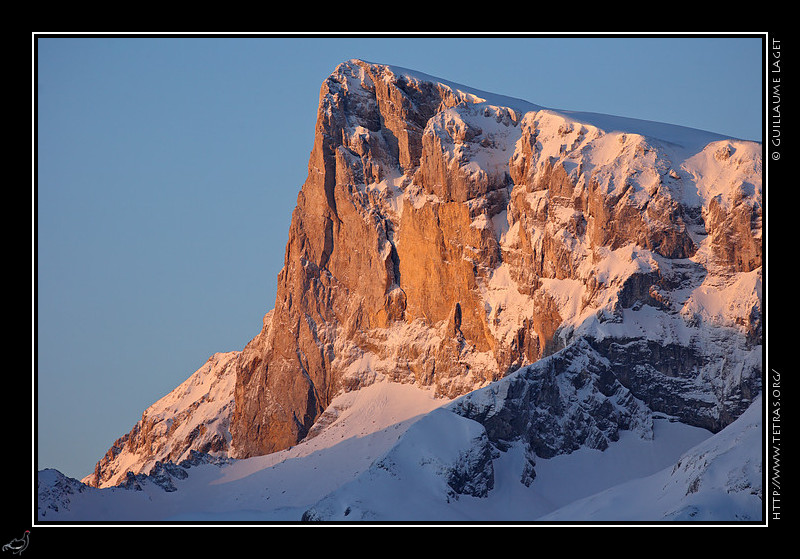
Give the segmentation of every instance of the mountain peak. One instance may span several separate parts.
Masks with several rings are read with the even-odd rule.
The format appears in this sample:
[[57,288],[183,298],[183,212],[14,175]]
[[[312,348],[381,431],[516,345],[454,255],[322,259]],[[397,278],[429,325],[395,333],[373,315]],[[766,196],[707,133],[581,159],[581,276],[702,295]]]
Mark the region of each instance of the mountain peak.
[[[537,459],[612,446],[626,430],[645,433],[655,415],[718,433],[748,409],[761,390],[762,311],[761,306],[761,145],[683,127],[612,116],[550,109],[400,68],[354,59],[340,64],[321,85],[314,143],[291,223],[274,307],[261,332],[240,351],[221,359],[218,380],[213,397],[197,400],[180,390],[152,409],[178,414],[190,433],[213,433],[221,454],[241,459],[274,454],[323,433],[334,416],[336,399],[383,382],[419,387],[447,402],[483,390],[480,400],[464,398],[460,414],[483,427],[469,426],[470,440],[480,440],[478,452],[447,458],[457,465],[446,486],[488,491],[492,449],[522,448],[526,483],[534,479]],[[183,434],[178,442],[168,429],[163,436],[174,460],[210,440]],[[225,404],[219,421],[202,412],[210,401]],[[198,413],[185,415],[171,405],[179,401]],[[115,460],[127,439],[112,449],[107,465]],[[108,477],[126,474],[118,468],[109,468]],[[147,455],[148,464],[165,458]]]
[[[724,300],[734,276],[760,269],[760,151],[737,142],[689,129],[603,115],[555,111],[400,68],[355,59],[341,64],[322,85],[315,143],[309,159],[309,173],[294,213],[272,321],[283,325],[242,359],[247,364],[237,377],[237,406],[232,422],[233,441],[242,456],[271,452],[303,438],[334,395],[384,377],[434,387],[442,397],[454,397],[493,381],[570,343],[575,332],[606,330],[598,315],[625,322],[626,309],[634,309],[633,324],[647,308],[658,312],[669,329],[704,323],[704,327],[734,327],[753,342],[760,326],[749,308],[733,306],[712,316],[708,289]],[[717,408],[698,423],[720,426]],[[721,189],[731,193],[726,202],[717,195]],[[702,375],[699,368],[689,367],[685,374]],[[655,131],[667,142],[646,134]],[[633,330],[624,337],[640,338]]]

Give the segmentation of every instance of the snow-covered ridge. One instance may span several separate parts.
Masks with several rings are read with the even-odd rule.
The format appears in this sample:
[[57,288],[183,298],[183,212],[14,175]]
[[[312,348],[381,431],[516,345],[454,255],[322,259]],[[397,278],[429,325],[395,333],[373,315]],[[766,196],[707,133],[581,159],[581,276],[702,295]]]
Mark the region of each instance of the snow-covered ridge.
[[94,472],[84,478],[83,482],[96,487],[111,487],[124,482],[128,473],[149,473],[158,462],[180,462],[187,459],[192,451],[205,452],[213,456],[227,456],[231,437],[229,429],[230,417],[234,403],[235,363],[239,351],[213,354],[204,365],[177,387],[145,410],[141,418],[128,434],[119,439],[103,459],[99,461]]
[[[560,115],[569,122],[588,124],[609,133],[619,132],[636,134],[661,140],[690,150],[701,148],[711,142],[731,139],[730,137],[717,133],[684,126],[613,115],[545,107],[526,100],[489,92],[436,77],[417,71],[394,65],[383,65],[365,61],[361,61],[370,64],[387,67],[394,76],[403,76],[412,81],[443,84],[473,103],[483,103],[494,106],[511,108],[522,113],[545,111]],[[354,59],[348,63],[356,63]]]

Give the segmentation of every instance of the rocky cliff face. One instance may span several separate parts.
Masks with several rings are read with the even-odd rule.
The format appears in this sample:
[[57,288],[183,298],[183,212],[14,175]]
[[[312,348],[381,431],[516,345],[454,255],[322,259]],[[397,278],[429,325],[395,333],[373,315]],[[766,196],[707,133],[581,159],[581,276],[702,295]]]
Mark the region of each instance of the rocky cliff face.
[[340,65],[321,87],[314,148],[293,215],[271,328],[246,347],[236,381],[236,407],[231,424],[234,454],[243,457],[276,451],[302,439],[336,392],[355,389],[379,377],[434,386],[442,397],[461,395],[581,339],[611,363],[618,381],[650,407],[717,430],[743,411],[760,387],[761,291],[761,144],[721,138],[690,130],[547,110],[524,102],[498,97],[399,69],[355,60]]
[[[274,308],[262,331],[241,351],[230,357],[229,432],[218,449],[240,459],[281,450],[302,440],[337,393],[360,388],[380,378],[434,387],[441,397],[461,396],[564,349],[544,373],[521,375],[508,389],[520,392],[499,412],[464,411],[468,416],[492,418],[486,429],[493,441],[523,436],[537,455],[550,455],[584,445],[599,448],[645,416],[641,406],[717,431],[741,414],[761,388],[761,144],[655,123],[546,109],[523,101],[496,96],[401,69],[352,59],[340,65],[321,86],[314,145],[293,215]],[[583,388],[599,394],[587,414],[564,403],[587,397],[565,389],[566,378],[575,392]],[[189,450],[216,450],[189,444],[148,459],[176,459]],[[127,441],[153,431],[144,422]]]

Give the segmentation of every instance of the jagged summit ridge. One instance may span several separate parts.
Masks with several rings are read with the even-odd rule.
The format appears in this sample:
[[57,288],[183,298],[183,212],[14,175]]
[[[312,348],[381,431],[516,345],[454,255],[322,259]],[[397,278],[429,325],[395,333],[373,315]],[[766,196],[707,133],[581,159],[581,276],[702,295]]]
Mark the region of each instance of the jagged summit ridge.
[[[241,458],[271,453],[301,441],[336,396],[383,379],[433,388],[441,398],[462,396],[566,348],[591,352],[603,373],[602,387],[618,386],[648,408],[717,431],[741,414],[761,389],[761,145],[688,128],[610,116],[549,109],[528,102],[495,95],[392,66],[352,60],[339,65],[321,86],[314,145],[292,220],[274,308],[262,331],[231,361],[230,429],[225,454]],[[569,452],[571,444],[547,452]]]
[[379,64],[360,59],[351,59],[340,66],[366,65],[373,67],[384,67],[388,74],[421,83],[438,84],[453,91],[455,95],[459,95],[467,102],[509,108],[520,114],[531,112],[547,111],[572,121],[592,126],[606,132],[625,132],[631,134],[637,134],[692,149],[699,149],[711,142],[725,140],[745,141],[743,139],[733,138],[714,132],[685,126],[615,115],[547,107],[527,100],[490,92],[437,77],[415,70],[389,64]]

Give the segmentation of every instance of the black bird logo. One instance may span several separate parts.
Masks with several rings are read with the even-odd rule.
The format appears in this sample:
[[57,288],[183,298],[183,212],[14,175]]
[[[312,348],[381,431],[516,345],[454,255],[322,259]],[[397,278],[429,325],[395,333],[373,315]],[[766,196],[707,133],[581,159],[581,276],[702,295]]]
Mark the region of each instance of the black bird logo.
[[29,537],[30,531],[26,530],[22,538],[14,539],[8,543],[3,546],[3,551],[11,551],[11,552],[19,555],[26,549],[29,543]]

